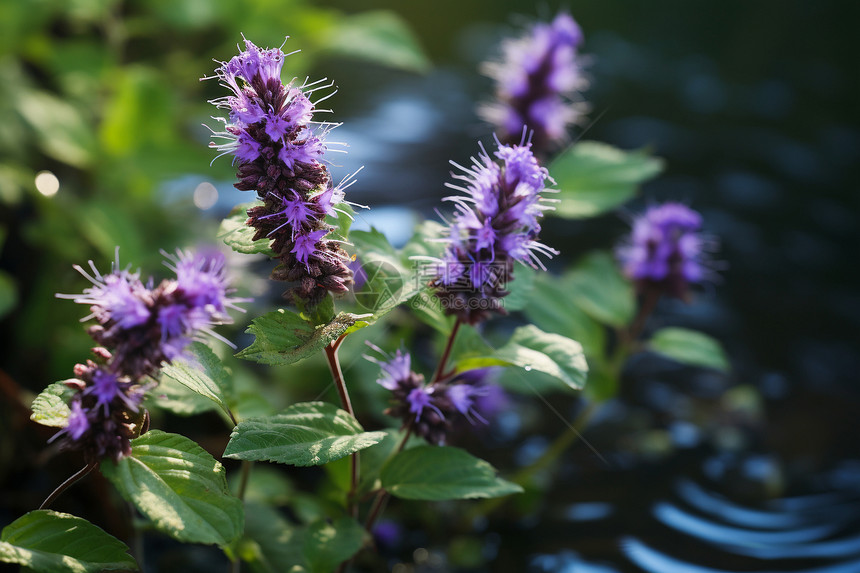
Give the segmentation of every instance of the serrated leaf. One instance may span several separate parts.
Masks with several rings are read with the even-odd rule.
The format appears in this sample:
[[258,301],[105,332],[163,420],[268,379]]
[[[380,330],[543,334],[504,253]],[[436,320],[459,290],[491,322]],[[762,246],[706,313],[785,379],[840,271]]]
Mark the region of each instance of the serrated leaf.
[[242,533],[244,518],[242,502],[228,492],[224,467],[193,441],[181,435],[152,430],[132,441],[132,455],[115,462],[105,460],[101,465],[101,472],[116,486],[123,498],[133,503],[142,514],[152,521],[157,528],[178,540],[186,542],[224,545]]
[[227,403],[232,397],[233,392],[230,374],[225,368],[220,360],[209,347],[200,342],[194,342],[188,348],[196,360],[196,364],[180,359],[162,366],[162,374],[178,382],[190,390],[216,403],[230,418],[234,417]]
[[224,457],[247,460],[268,461],[298,466],[321,465],[361,450],[379,442],[385,437],[385,432],[365,432],[353,416],[331,404],[323,402],[303,402],[290,406],[280,413],[270,417],[248,420],[241,423],[233,430],[230,440],[224,453]]
[[657,175],[663,169],[663,161],[642,150],[624,151],[606,144],[583,140],[574,145],[552,162],[549,167],[550,175],[555,179],[559,193],[555,198],[560,200],[554,211],[548,211],[547,215],[568,218],[582,218],[595,216],[615,208],[634,196],[639,184]]
[[424,72],[430,68],[430,62],[424,54],[415,36],[403,19],[392,11],[380,10],[367,12],[340,18],[336,25],[326,33],[325,47],[329,52],[342,56],[361,59],[387,66],[411,71]]
[[537,371],[547,374],[564,383],[567,388],[581,390],[585,384],[588,367],[581,345],[577,342],[559,334],[545,332],[533,325],[526,325],[515,330],[510,340],[503,346],[491,352],[462,358],[456,362],[457,371],[462,371],[491,366],[518,366],[528,371]]
[[74,391],[62,382],[55,382],[50,385],[35,398],[31,406],[32,413],[30,419],[38,423],[46,426],[64,428],[67,424],[67,420],[70,413],[68,402]]
[[339,313],[329,322],[323,325],[315,326],[298,314],[285,309],[280,309],[263,315],[253,320],[246,333],[255,335],[255,341],[248,347],[236,354],[237,357],[269,365],[285,365],[295,363],[316,353],[349,330],[366,326],[370,315],[360,315],[343,312]]
[[17,564],[42,573],[95,573],[108,570],[139,570],[136,561],[128,554],[128,546],[89,522],[73,515],[46,510],[36,510],[26,514],[5,527],[0,535],[0,561]]
[[722,371],[728,371],[730,367],[729,362],[719,342],[706,334],[688,329],[675,327],[668,327],[656,331],[648,343],[648,348],[664,356],[683,364],[711,368]]
[[256,230],[246,224],[248,218],[247,213],[249,208],[263,204],[259,202],[252,202],[238,205],[232,209],[228,217],[222,220],[217,236],[234,251],[245,254],[263,254],[271,258],[277,257],[270,247],[271,240],[267,238],[252,240]]
[[420,446],[399,452],[383,468],[381,474],[382,487],[393,495],[405,499],[436,501],[455,499],[490,498],[523,492],[522,488],[518,485],[498,477],[495,469],[488,463],[459,448],[434,446]]
[[[617,327],[627,326],[632,320],[636,309],[636,301],[633,286],[621,274],[612,256],[605,252],[592,252],[580,260],[571,272],[565,275],[564,282],[574,303],[590,316],[599,322]],[[560,305],[563,301],[557,301]]]

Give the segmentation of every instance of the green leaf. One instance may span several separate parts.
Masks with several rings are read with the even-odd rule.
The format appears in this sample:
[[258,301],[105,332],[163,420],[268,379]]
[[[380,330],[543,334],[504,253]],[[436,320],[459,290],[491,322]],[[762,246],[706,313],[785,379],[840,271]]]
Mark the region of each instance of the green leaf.
[[235,543],[237,556],[250,564],[254,572],[278,573],[288,571],[291,566],[304,564],[302,548],[302,528],[293,526],[275,509],[268,505],[250,501],[246,505],[246,521],[243,537]]
[[180,416],[191,416],[219,409],[218,404],[194,391],[169,376],[163,375],[160,379],[157,387],[145,395],[144,406],[148,409],[163,409]]
[[415,36],[401,17],[392,11],[381,10],[365,12],[341,18],[327,33],[325,39],[325,48],[328,52],[341,56],[361,59],[387,66],[417,72],[426,72],[432,66],[424,54]]
[[80,110],[67,102],[46,92],[33,90],[22,94],[16,108],[34,130],[41,148],[46,155],[72,166],[84,168],[91,164],[95,155],[96,139],[91,128],[92,122],[82,116]]
[[537,273],[533,268],[521,264],[516,266],[513,273],[512,278],[504,287],[510,292],[500,301],[506,311],[513,311],[525,309],[530,305],[533,299],[533,290]]
[[42,573],[95,573],[107,570],[139,570],[136,561],[128,554],[127,546],[88,521],[72,515],[46,510],[37,510],[29,512],[5,527],[0,535],[0,561],[17,564]]
[[31,406],[32,412],[30,419],[38,423],[46,426],[62,428],[66,427],[68,418],[70,411],[68,401],[75,392],[63,382],[55,382],[50,385],[35,398]]
[[354,519],[350,517],[341,517],[331,523],[325,520],[320,520],[310,524],[304,532],[303,553],[310,571],[314,573],[328,573],[335,570],[340,563],[347,560],[361,549],[368,537],[363,527]]
[[249,208],[263,204],[260,202],[253,202],[238,205],[232,209],[229,215],[221,223],[217,236],[234,251],[245,254],[263,254],[274,259],[276,255],[270,246],[271,240],[267,238],[252,240],[256,230],[246,224],[248,218],[247,213]]
[[232,399],[233,391],[230,374],[221,361],[208,346],[200,342],[194,342],[188,347],[198,363],[196,365],[183,360],[179,360],[166,364],[162,368],[163,375],[173,379],[194,392],[213,401],[232,419],[233,416],[227,403]]
[[524,307],[524,312],[530,321],[542,330],[559,334],[580,342],[587,357],[602,356],[606,340],[605,328],[575,304],[560,304],[560,301],[567,301],[571,295],[571,287],[564,278],[541,272],[536,279],[529,304]]
[[459,360],[456,365],[457,371],[462,371],[489,366],[518,366],[528,371],[536,371],[545,373],[564,383],[569,389],[582,389],[585,383],[588,368],[582,346],[577,342],[559,334],[545,332],[533,325],[526,325],[515,330],[510,340],[502,347],[487,354],[466,357]]
[[420,446],[399,452],[386,464],[381,473],[382,487],[393,495],[405,499],[437,501],[455,499],[488,498],[498,497],[523,491],[521,487],[498,477],[495,469],[488,463],[471,455],[460,448],[432,446]]
[[376,321],[415,294],[418,290],[411,279],[411,272],[404,266],[399,254],[390,244],[384,235],[374,228],[369,231],[354,231],[351,236],[356,251],[357,259],[361,266],[359,271],[365,280],[364,285],[354,293],[356,302],[360,308],[372,314],[372,321]]
[[548,210],[547,214],[567,218],[582,218],[595,216],[615,208],[634,196],[639,184],[657,175],[663,169],[663,162],[643,150],[627,152],[602,143],[583,141],[572,146],[550,164],[549,171],[560,191],[557,197],[560,201],[553,212]]
[[123,497],[134,504],[140,512],[152,521],[157,528],[178,540],[186,542],[224,545],[242,533],[244,518],[242,502],[228,492],[224,467],[197,444],[184,436],[152,430],[132,441],[132,455],[115,462],[103,461],[100,470],[117,488]]
[[355,418],[331,404],[323,402],[305,402],[291,405],[279,414],[265,418],[248,420],[239,424],[233,431],[223,457],[259,461],[263,460],[299,466],[322,465],[368,447],[382,440],[386,432],[365,432]]
[[656,331],[648,343],[649,349],[665,356],[680,363],[695,366],[707,367],[726,372],[730,369],[729,362],[719,342],[711,337],[698,331],[675,327],[668,327]]
[[248,347],[236,354],[237,357],[269,365],[286,365],[294,363],[315,354],[350,329],[368,325],[369,315],[360,315],[342,312],[337,315],[329,322],[323,325],[315,326],[296,313],[282,308],[263,315],[253,320],[246,332],[255,335],[255,341]]
[[[612,256],[605,252],[593,252],[584,257],[565,278],[565,284],[575,304],[597,321],[617,327],[625,326],[632,321],[636,308],[635,292],[632,286],[621,274]],[[558,300],[557,304],[562,305],[564,300]]]

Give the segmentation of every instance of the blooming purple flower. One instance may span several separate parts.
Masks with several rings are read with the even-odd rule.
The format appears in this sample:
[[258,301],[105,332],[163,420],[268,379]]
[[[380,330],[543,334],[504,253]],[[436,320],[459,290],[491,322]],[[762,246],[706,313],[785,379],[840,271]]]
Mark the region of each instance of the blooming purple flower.
[[313,121],[317,105],[308,98],[318,90],[330,88],[331,84],[305,83],[300,86],[282,83],[280,74],[286,55],[279,49],[262,49],[245,39],[245,49],[215,70],[215,76],[232,94],[210,102],[229,111],[222,131],[213,132],[213,137],[223,142],[210,144],[222,154],[230,154],[238,164],[238,190],[255,190],[263,204],[248,210],[248,225],[255,229],[254,239],[271,238],[271,247],[282,264],[272,272],[272,279],[296,283],[286,292],[287,297],[302,301],[306,307],[316,305],[328,292],[345,293],[352,283],[352,272],[348,266],[348,257],[336,240],[326,238],[333,228],[326,221],[327,216],[335,214],[344,198],[345,181],[336,187],[322,160],[328,146],[325,139],[334,124]]
[[139,274],[120,269],[117,257],[112,273],[103,276],[90,261],[93,276],[76,267],[93,284],[80,295],[56,295],[90,306],[91,314],[88,318],[96,318],[99,324],[89,327],[89,333],[99,345],[94,351],[101,363],[89,362],[75,366],[75,377],[66,384],[77,391],[71,402],[72,412],[67,428],[58,433],[67,437],[66,443],[83,450],[86,457],[92,461],[107,457],[117,459],[130,453],[130,440],[138,433],[141,416],[139,409],[145,389],[150,386],[161,364],[182,355],[189,343],[203,333],[221,338],[210,329],[213,325],[231,321],[226,309],[242,310],[236,304],[246,300],[230,296],[223,255],[216,252],[191,253],[177,250],[176,255],[167,255],[169,267],[177,274],[175,279],[163,281],[154,288],[152,279],[145,286],[139,279]]
[[94,285],[84,289],[83,294],[77,295],[57,294],[58,298],[71,299],[78,303],[90,305],[91,315],[85,317],[83,321],[94,318],[102,325],[111,324],[113,328],[126,329],[133,328],[144,324],[150,319],[151,313],[150,309],[151,301],[148,296],[148,291],[139,279],[139,273],[133,273],[127,269],[120,269],[118,251],[110,274],[102,275],[90,260],[90,268],[93,274],[87,273],[82,267],[75,265],[75,269]]
[[545,168],[541,167],[532,153],[530,143],[524,142],[511,146],[499,143],[494,156],[500,163],[494,162],[484,149],[478,159],[473,158],[473,166],[468,168],[452,163],[464,173],[453,175],[462,185],[447,185],[465,194],[443,199],[455,203],[455,212],[448,231],[446,252],[437,265],[436,279],[432,283],[447,313],[456,315],[466,323],[475,324],[487,319],[491,311],[504,312],[500,300],[507,294],[506,283],[513,279],[513,263],[517,261],[536,268],[545,268],[539,256],[551,256],[558,252],[536,240],[540,230],[539,220],[545,210],[552,208],[544,194],[546,181],[552,181]]
[[536,149],[543,153],[563,142],[567,136],[567,128],[578,121],[585,111],[583,103],[573,100],[586,85],[582,72],[582,63],[578,51],[583,42],[583,35],[579,26],[569,14],[559,13],[550,24],[537,23],[525,37],[505,41],[502,45],[502,61],[484,63],[483,72],[496,81],[496,102],[482,106],[479,111],[483,118],[495,126],[502,142],[511,143],[518,141],[525,129],[534,132],[533,141]]
[[680,203],[669,202],[649,208],[646,212],[634,220],[631,234],[617,250],[617,255],[627,276],[635,282],[640,290],[653,289],[678,298],[687,298],[690,283],[701,282],[707,275],[705,242],[700,234],[702,219],[699,213]]
[[93,385],[84,390],[84,393],[92,393],[97,399],[96,407],[101,406],[107,412],[109,404],[118,396],[120,389],[117,378],[115,375],[103,370],[97,370],[93,376]]
[[397,349],[394,355],[385,354],[382,350],[368,342],[369,346],[381,355],[383,360],[365,354],[365,358],[379,365],[381,372],[376,382],[391,392],[391,406],[384,413],[403,420],[403,427],[410,426],[416,435],[423,437],[431,444],[444,444],[454,422],[460,415],[472,423],[477,422],[487,423],[484,414],[491,415],[493,410],[482,411],[483,404],[479,401],[490,394],[487,374],[492,369],[480,369],[459,374],[455,377],[437,381],[431,384],[425,384],[423,375],[412,372],[410,354]]

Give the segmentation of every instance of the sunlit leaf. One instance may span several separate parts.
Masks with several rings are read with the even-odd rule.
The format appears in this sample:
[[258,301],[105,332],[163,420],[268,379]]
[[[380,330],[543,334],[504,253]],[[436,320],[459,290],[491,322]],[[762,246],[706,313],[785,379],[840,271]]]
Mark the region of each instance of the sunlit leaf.
[[527,325],[516,329],[510,340],[503,346],[488,353],[464,357],[456,362],[457,371],[462,371],[491,366],[517,366],[529,371],[538,371],[549,375],[560,381],[569,389],[582,389],[585,383],[588,368],[582,346],[577,342],[559,334],[545,332],[533,325]]
[[323,325],[315,326],[298,314],[285,309],[278,309],[254,319],[246,332],[255,336],[255,341],[248,347],[238,353],[237,357],[269,365],[285,365],[294,363],[315,354],[352,328],[366,326],[370,315],[359,315],[342,312],[337,315],[329,322]]
[[32,413],[30,419],[45,426],[62,428],[66,426],[70,410],[67,404],[74,391],[62,382],[56,382],[51,384],[36,397],[31,406]]
[[162,375],[173,379],[194,392],[215,402],[227,415],[233,417],[228,403],[233,401],[233,388],[230,374],[221,361],[208,346],[200,342],[194,342],[189,346],[189,350],[194,358],[194,362],[183,360],[176,360],[163,366]]
[[439,501],[453,499],[486,498],[498,497],[524,491],[521,487],[498,477],[495,469],[488,463],[459,448],[436,446],[420,446],[399,452],[386,464],[381,473],[382,487],[395,496],[406,499]]
[[88,521],[72,515],[46,510],[37,510],[29,512],[5,527],[0,535],[0,561],[17,564],[42,573],[96,573],[108,570],[138,570],[135,560],[129,555],[127,546]]
[[123,497],[134,504],[141,513],[153,522],[158,529],[183,542],[224,545],[239,536],[243,530],[244,515],[241,501],[229,493],[223,466],[197,444],[184,436],[152,430],[132,441],[132,455],[115,462],[108,460],[102,462],[101,471],[117,488]]
[[228,217],[222,221],[217,236],[234,251],[245,254],[263,254],[272,258],[276,256],[270,246],[271,240],[267,238],[252,240],[256,230],[246,224],[248,218],[247,213],[249,208],[262,204],[258,202],[252,202],[238,205],[232,209]]
[[325,36],[324,46],[328,52],[341,56],[360,59],[387,66],[411,71],[424,72],[430,68],[430,62],[424,54],[415,36],[401,17],[392,11],[381,10],[361,13],[340,18]]
[[624,151],[603,143],[582,140],[572,146],[549,165],[549,171],[560,191],[555,197],[560,200],[555,209],[547,214],[567,218],[582,218],[595,216],[615,208],[634,196],[639,184],[657,175],[663,169],[663,162],[643,150],[633,151]]
[[334,405],[323,402],[303,402],[290,406],[277,415],[241,422],[233,431],[223,457],[259,461],[263,460],[299,466],[322,465],[368,447],[382,440],[386,432],[365,432],[356,419]]

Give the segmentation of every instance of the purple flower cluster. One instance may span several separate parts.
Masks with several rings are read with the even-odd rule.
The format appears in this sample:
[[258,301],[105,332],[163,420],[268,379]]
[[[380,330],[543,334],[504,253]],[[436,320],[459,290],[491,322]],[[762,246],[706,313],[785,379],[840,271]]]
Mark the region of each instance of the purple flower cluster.
[[[403,427],[411,426],[413,432],[435,446],[444,444],[454,422],[461,416],[472,423],[477,422],[488,423],[482,414],[482,398],[490,393],[490,387],[486,382],[486,370],[477,370],[426,385],[423,375],[412,371],[410,354],[397,350],[392,357],[368,342],[370,346],[386,359],[382,360],[369,356],[364,357],[380,366],[381,374],[376,382],[391,392],[391,405],[384,413],[403,420]],[[492,412],[493,404],[486,404],[488,410]]]
[[643,214],[635,219],[630,237],[617,249],[617,255],[627,276],[636,283],[640,291],[651,289],[682,299],[687,297],[690,284],[703,281],[707,274],[704,249],[705,243],[700,233],[702,219],[699,213],[680,203],[669,202],[664,204],[651,207]]
[[577,122],[585,111],[583,102],[573,101],[579,91],[586,87],[578,50],[583,42],[583,35],[579,26],[569,14],[561,13],[549,24],[537,23],[526,37],[508,40],[502,44],[502,62],[487,62],[483,68],[484,73],[496,81],[496,102],[483,106],[479,111],[484,118],[496,127],[499,138],[506,143],[517,142],[525,128],[534,132],[533,141],[536,149],[543,153],[567,139],[567,127]]
[[166,255],[177,277],[154,286],[151,278],[145,285],[140,279],[140,273],[120,268],[118,257],[110,274],[102,275],[90,260],[91,274],[80,267],[74,267],[93,284],[80,295],[56,295],[89,306],[92,313],[82,320],[95,319],[96,323],[87,330],[99,346],[93,350],[97,360],[75,366],[75,378],[67,381],[66,385],[77,390],[71,401],[68,424],[56,437],[65,436],[67,444],[83,449],[86,457],[92,461],[106,457],[117,459],[130,453],[130,439],[140,431],[145,415],[139,410],[144,393],[163,362],[181,356],[190,342],[204,333],[217,336],[210,327],[231,321],[226,309],[242,310],[235,304],[247,300],[231,297],[222,254],[214,251],[194,254],[178,251],[176,255]]
[[229,111],[229,118],[218,118],[224,122],[224,130],[212,134],[225,142],[211,145],[223,154],[232,154],[238,167],[236,187],[241,190],[255,190],[263,204],[250,209],[248,223],[255,231],[254,240],[270,238],[272,249],[281,263],[272,273],[272,279],[294,283],[285,295],[308,305],[316,305],[329,291],[336,294],[347,292],[353,280],[347,256],[337,241],[327,237],[333,229],[326,222],[326,216],[335,214],[338,205],[344,201],[344,185],[335,186],[327,169],[321,162],[327,147],[323,140],[334,124],[312,121],[313,114],[319,111],[309,98],[314,91],[332,86],[318,83],[298,86],[283,83],[280,77],[285,55],[280,49],[261,49],[245,39],[245,49],[215,70],[215,77],[233,94],[210,102]]
[[446,313],[455,315],[464,322],[474,325],[488,318],[492,311],[504,313],[500,301],[507,293],[505,286],[513,277],[513,262],[518,261],[533,267],[545,268],[538,255],[551,256],[558,252],[536,240],[541,229],[539,221],[550,200],[543,196],[546,181],[551,180],[546,169],[539,165],[531,150],[531,143],[510,146],[499,143],[494,155],[500,162],[493,161],[484,149],[478,159],[472,158],[473,166],[468,168],[452,163],[464,173],[452,175],[465,186],[446,184],[450,188],[461,191],[464,195],[447,197],[443,200],[455,203],[455,210],[446,239],[447,247],[432,283]]

